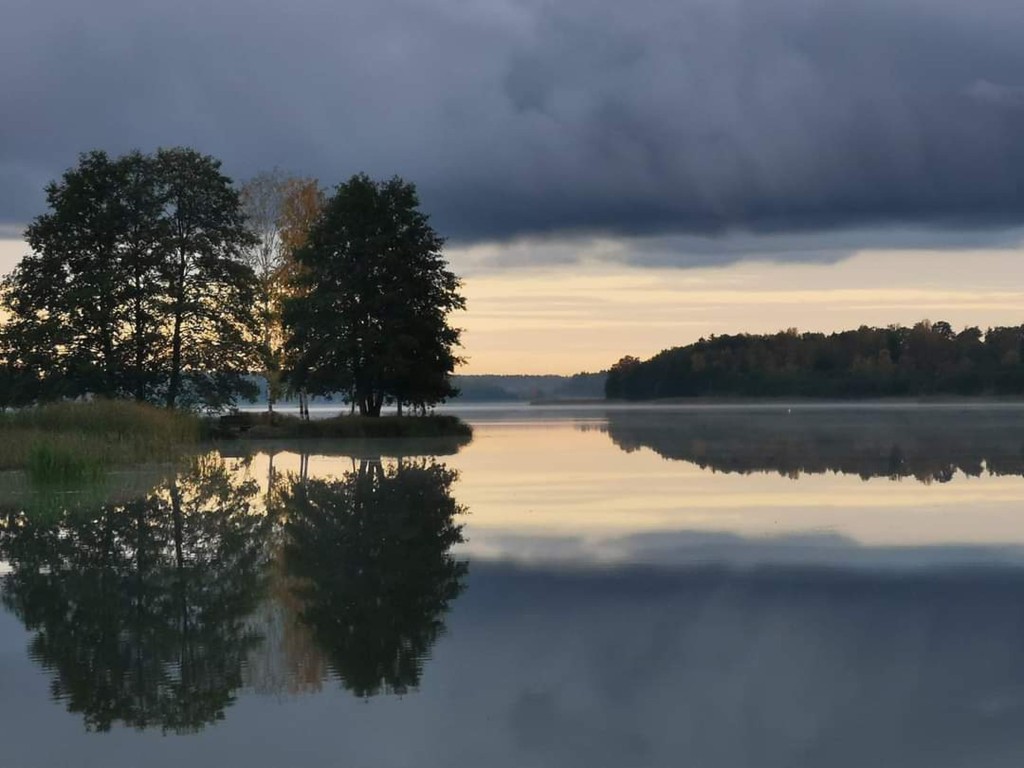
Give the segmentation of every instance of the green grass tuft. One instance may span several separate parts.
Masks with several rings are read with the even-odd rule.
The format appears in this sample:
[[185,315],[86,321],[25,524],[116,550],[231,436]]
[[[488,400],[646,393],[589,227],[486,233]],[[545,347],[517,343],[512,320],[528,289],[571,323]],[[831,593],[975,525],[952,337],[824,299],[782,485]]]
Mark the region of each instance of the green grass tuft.
[[87,482],[100,476],[111,466],[176,460],[186,449],[200,441],[201,422],[195,415],[168,410],[145,404],[121,401],[94,401],[86,403],[57,403],[0,414],[0,469],[26,469],[34,482],[59,484]]
[[74,450],[63,445],[39,441],[30,448],[26,470],[32,483],[37,485],[58,486],[78,485],[98,481],[103,478],[105,467],[103,461],[93,453]]

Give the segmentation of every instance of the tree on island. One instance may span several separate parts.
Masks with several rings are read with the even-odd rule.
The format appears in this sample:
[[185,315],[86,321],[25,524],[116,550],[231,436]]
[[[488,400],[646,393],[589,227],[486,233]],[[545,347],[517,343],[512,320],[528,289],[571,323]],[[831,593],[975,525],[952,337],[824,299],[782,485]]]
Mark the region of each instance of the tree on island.
[[284,365],[284,331],[282,323],[282,306],[291,285],[294,272],[294,252],[304,245],[312,224],[323,208],[325,197],[317,179],[292,177],[277,169],[254,176],[242,185],[240,195],[247,226],[254,237],[252,244],[245,252],[245,258],[255,273],[257,284],[255,309],[258,326],[259,357],[267,387],[267,410],[273,414],[274,404],[284,393],[282,376]]
[[19,387],[25,402],[89,395],[134,398],[173,406],[198,403],[218,408],[254,391],[244,374],[254,367],[254,318],[255,274],[241,256],[252,243],[237,193],[215,159],[188,148],[170,148],[148,156],[137,151],[115,159],[100,150],[81,155],[79,163],[46,189],[49,211],[33,221],[25,234],[32,251],[4,281],[0,310],[7,316],[2,343],[7,368],[22,382],[31,377],[36,385]]
[[220,162],[190,149],[172,149],[157,151],[157,183],[163,192],[165,214],[170,236],[166,243],[171,256],[164,263],[167,300],[164,305],[171,320],[171,350],[166,404],[173,408],[183,395],[182,383],[190,384],[189,390],[197,400],[217,405],[233,399],[244,383],[238,374],[252,369],[253,358],[255,274],[243,258],[243,250],[251,241],[238,195],[229,178],[220,173]]
[[425,409],[457,393],[449,378],[460,358],[455,354],[461,332],[448,324],[448,313],[465,307],[458,278],[449,270],[442,254],[443,239],[433,229],[422,212],[414,185],[397,177],[377,182],[362,173],[339,185],[311,229],[306,243],[294,253],[295,268],[293,297],[285,301],[284,320],[288,335],[289,375],[291,386],[317,394],[346,393],[362,415],[377,417],[386,401]]

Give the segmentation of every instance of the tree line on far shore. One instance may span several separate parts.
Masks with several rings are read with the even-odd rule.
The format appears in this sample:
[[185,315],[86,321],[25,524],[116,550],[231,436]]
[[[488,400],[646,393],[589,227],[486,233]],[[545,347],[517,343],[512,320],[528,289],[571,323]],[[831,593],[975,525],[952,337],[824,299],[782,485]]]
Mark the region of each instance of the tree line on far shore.
[[606,381],[606,397],[614,399],[639,400],[696,397],[782,397],[849,398],[947,395],[1018,395],[1024,393],[1024,326],[990,328],[986,331],[970,326],[956,332],[949,323],[923,321],[911,326],[866,327],[830,334],[789,331],[763,335],[746,334],[714,336],[683,347],[666,350],[645,361],[626,356],[612,367]]
[[77,165],[46,188],[48,211],[35,219],[25,233],[31,250],[0,287],[0,408],[82,397],[128,398],[175,407],[222,409],[255,395],[252,373],[267,379],[269,408],[287,391],[299,395],[304,410],[309,395],[340,393],[364,415],[377,416],[386,402],[423,410],[457,393],[450,381],[461,332],[447,323],[450,312],[464,308],[459,279],[449,270],[442,252],[444,242],[420,210],[415,186],[397,177],[379,182],[359,173],[327,193],[316,180],[267,171],[237,188],[216,159],[185,147],[112,157],[100,150],[82,154]]

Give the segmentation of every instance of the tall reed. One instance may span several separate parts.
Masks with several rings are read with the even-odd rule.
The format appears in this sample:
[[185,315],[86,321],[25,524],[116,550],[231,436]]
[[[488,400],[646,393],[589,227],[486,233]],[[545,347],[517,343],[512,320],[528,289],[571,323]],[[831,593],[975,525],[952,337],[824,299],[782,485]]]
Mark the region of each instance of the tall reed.
[[113,465],[174,460],[188,446],[198,442],[200,435],[200,420],[194,415],[133,402],[96,400],[98,401],[58,403],[0,414],[0,469],[26,469],[32,479],[45,483],[86,481],[102,474],[104,469]]

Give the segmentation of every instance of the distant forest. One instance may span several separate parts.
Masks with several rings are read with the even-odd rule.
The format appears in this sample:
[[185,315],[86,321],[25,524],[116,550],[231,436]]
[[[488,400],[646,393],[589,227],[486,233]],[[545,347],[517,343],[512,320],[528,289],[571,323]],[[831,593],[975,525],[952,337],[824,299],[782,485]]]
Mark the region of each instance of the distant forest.
[[[558,375],[513,375],[509,374],[451,375],[451,382],[457,391],[458,402],[486,403],[529,402],[563,400],[599,400],[604,398],[606,372],[580,373],[568,376]],[[267,387],[262,377],[250,376],[249,381],[257,390],[256,400],[265,403],[267,399]],[[313,400],[318,401],[326,400],[341,401],[345,399],[345,392],[335,392]],[[281,403],[291,403],[295,400],[285,395],[276,400]]]
[[580,373],[569,376],[551,375],[456,375],[452,377],[453,384],[460,391],[459,398],[463,402],[539,401],[577,399],[602,399],[604,395],[606,373]]
[[850,398],[939,395],[1014,395],[1024,393],[1024,326],[990,328],[986,332],[971,326],[956,332],[949,323],[923,321],[911,327],[895,325],[881,328],[863,326],[855,330],[827,334],[786,331],[768,335],[747,334],[714,336],[683,347],[666,350],[644,362],[632,357],[623,358],[610,369],[604,390],[609,399],[640,400],[695,397],[783,397]]

